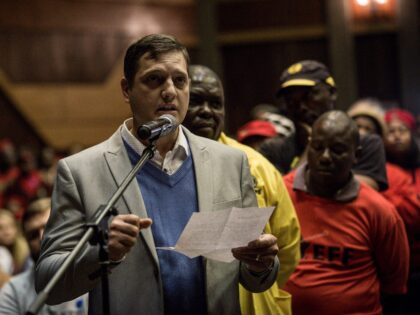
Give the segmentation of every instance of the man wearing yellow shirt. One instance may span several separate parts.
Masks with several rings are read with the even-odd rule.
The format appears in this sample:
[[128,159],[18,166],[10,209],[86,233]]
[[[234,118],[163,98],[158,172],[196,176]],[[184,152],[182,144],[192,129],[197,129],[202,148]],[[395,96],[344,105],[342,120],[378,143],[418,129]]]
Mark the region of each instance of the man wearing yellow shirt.
[[274,205],[275,209],[266,227],[266,232],[275,235],[278,240],[280,267],[276,283],[268,290],[263,293],[252,293],[240,287],[241,310],[244,315],[291,314],[291,298],[289,294],[281,289],[297,265],[300,258],[300,231],[296,214],[281,175],[271,163],[259,153],[253,149],[238,142],[228,137],[223,133],[224,123],[224,91],[220,80],[214,72],[205,66],[197,65],[191,65],[189,69],[191,79],[190,98],[190,103],[186,118],[183,123],[189,130],[198,135],[209,138],[239,149],[245,152],[249,160],[250,168],[254,181],[254,186],[260,208]]

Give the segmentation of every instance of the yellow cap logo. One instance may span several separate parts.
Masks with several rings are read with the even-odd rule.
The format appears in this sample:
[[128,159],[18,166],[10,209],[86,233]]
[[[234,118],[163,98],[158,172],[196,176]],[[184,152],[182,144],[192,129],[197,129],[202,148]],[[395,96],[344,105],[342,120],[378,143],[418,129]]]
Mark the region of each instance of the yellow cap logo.
[[326,80],[326,83],[334,87],[335,87],[335,83],[333,78],[332,77],[328,77]]
[[298,63],[296,64],[294,64],[289,67],[287,71],[288,71],[288,73],[292,75],[301,71],[302,69],[302,64]]

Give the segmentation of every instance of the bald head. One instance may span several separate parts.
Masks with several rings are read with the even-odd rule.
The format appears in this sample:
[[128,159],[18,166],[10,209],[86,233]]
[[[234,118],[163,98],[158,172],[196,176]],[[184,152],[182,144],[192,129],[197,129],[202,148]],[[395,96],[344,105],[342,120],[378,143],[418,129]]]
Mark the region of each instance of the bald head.
[[311,193],[324,197],[330,197],[334,196],[336,192],[347,184],[351,178],[351,168],[356,161],[356,157],[358,150],[359,135],[357,127],[353,120],[345,113],[341,111],[330,111],[320,116],[314,123],[308,149],[308,159],[309,181],[308,186]]
[[191,80],[190,95],[190,102],[186,117],[183,124],[186,127],[192,132],[198,135],[215,140],[219,138],[224,126],[224,93],[222,84],[216,73],[207,67],[202,65],[192,65],[188,67]]
[[314,123],[313,128],[313,132],[317,132],[314,130],[320,128],[325,129],[334,134],[340,135],[344,136],[345,134],[349,134],[356,148],[359,143],[359,135],[357,126],[355,122],[345,112],[337,110],[333,110],[325,113],[320,116]]
[[[206,89],[211,93],[219,95],[222,97],[223,103],[222,105],[224,106],[224,93],[222,83],[220,79],[216,73],[208,67],[201,65],[190,65],[188,68],[191,80],[191,90],[196,89],[194,90]],[[192,90],[191,93],[195,93]]]

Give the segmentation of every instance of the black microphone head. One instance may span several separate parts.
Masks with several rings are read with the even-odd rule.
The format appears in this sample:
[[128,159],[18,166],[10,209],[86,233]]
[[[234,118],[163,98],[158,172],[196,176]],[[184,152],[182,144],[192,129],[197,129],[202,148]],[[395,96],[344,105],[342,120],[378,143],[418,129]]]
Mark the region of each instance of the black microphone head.
[[176,129],[179,124],[174,116],[169,114],[164,114],[157,119],[139,126],[137,133],[139,139],[144,140],[155,140],[170,133]]
[[142,125],[138,128],[137,132],[138,138],[142,140],[146,140],[150,137],[151,133],[151,129],[146,126]]
[[176,119],[173,115],[167,114],[165,114],[161,116],[157,119],[166,119],[170,124],[175,126],[176,128],[178,125],[178,123]]
[[159,119],[163,119],[167,120],[169,124],[164,127],[160,135],[160,137],[171,133],[172,132],[177,128],[179,124],[176,118],[172,115],[168,114],[165,114],[161,116],[160,115]]

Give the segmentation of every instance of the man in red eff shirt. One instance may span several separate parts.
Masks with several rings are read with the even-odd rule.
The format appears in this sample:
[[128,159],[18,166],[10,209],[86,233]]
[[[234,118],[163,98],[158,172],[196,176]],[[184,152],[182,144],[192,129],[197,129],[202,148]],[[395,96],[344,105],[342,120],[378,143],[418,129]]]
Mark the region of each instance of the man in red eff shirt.
[[293,294],[292,309],[294,315],[378,314],[382,312],[381,295],[386,297],[387,308],[395,315],[400,307],[401,296],[405,293],[409,262],[409,252],[404,224],[393,206],[377,192],[355,179],[351,170],[359,150],[359,137],[357,126],[343,111],[332,111],[324,114],[314,123],[312,134],[309,140],[308,161],[286,177],[285,182],[295,207],[301,225],[302,241],[302,259],[286,285],[285,290]]

